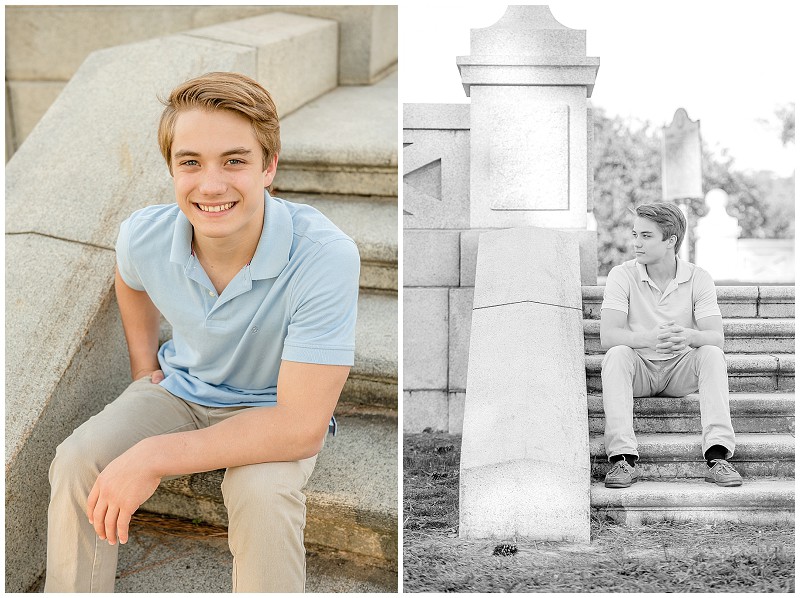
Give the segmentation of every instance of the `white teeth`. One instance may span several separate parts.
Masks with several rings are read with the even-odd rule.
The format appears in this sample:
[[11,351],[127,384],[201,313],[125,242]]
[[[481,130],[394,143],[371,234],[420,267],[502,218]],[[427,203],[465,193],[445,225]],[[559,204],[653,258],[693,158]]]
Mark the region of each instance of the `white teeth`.
[[208,206],[200,204],[196,204],[202,211],[209,212],[217,212],[224,211],[229,209],[234,206],[235,201],[230,203],[213,206]]

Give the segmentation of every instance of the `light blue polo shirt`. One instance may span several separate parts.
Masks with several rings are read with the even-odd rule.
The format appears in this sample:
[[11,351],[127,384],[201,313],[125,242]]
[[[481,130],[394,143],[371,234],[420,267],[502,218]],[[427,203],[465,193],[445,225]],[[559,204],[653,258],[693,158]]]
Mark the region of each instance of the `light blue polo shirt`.
[[[612,268],[607,277],[601,309],[613,309],[626,313],[628,326],[634,332],[647,331],[666,321],[674,321],[682,327],[698,329],[697,320],[705,317],[722,315],[717,302],[715,285],[709,273],[695,265],[676,257],[676,276],[667,286],[663,293],[649,276],[645,266],[634,259]],[[673,355],[661,354],[649,348],[635,349],[642,357],[652,361],[671,359]],[[685,347],[684,352],[692,349]]]
[[166,378],[159,384],[185,400],[212,407],[275,405],[277,401],[277,382],[281,360],[319,364],[353,365],[360,262],[356,244],[315,208],[274,198],[265,192],[265,215],[261,238],[251,262],[234,277],[220,296],[191,250],[193,227],[176,204],[150,206],[137,211],[121,224],[115,252],[121,277],[130,288],[146,292],[173,329],[173,337],[159,349],[158,360]]

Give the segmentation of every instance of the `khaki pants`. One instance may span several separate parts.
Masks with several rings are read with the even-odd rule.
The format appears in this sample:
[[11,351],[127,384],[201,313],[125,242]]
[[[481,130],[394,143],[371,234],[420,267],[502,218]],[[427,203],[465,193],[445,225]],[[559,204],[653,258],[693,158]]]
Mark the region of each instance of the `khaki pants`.
[[605,449],[609,458],[623,454],[638,455],[637,444],[633,427],[633,397],[653,396],[681,397],[699,391],[702,433],[702,453],[715,444],[723,446],[728,450],[727,458],[732,457],[735,447],[735,437],[730,418],[727,370],[723,351],[715,346],[703,346],[663,361],[644,359],[634,350],[626,346],[615,346],[608,350],[602,362],[602,389],[605,418]]
[[[184,401],[145,378],[133,383],[111,404],[79,427],[58,448],[50,469],[51,496],[48,517],[48,534],[46,592],[113,592],[117,565],[118,543],[112,546],[98,538],[86,515],[87,498],[98,475],[111,461],[141,440],[151,436],[198,429],[211,426],[249,407],[211,408]],[[303,542],[305,519],[305,495],[301,492],[313,470],[316,456],[302,461],[266,463],[228,468],[221,486],[229,519],[229,546],[233,556],[233,592],[303,592],[305,584],[305,552]]]

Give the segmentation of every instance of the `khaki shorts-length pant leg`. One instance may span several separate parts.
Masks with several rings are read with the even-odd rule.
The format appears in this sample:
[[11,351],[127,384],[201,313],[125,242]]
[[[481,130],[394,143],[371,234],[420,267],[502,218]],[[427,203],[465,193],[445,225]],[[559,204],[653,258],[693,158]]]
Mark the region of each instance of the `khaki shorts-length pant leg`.
[[[98,538],[86,515],[86,500],[97,476],[112,460],[142,439],[155,435],[197,429],[215,424],[248,408],[209,408],[184,401],[145,378],[132,384],[112,403],[77,429],[58,448],[50,469],[51,499],[48,517],[48,546],[46,592],[111,592],[114,588],[118,548]],[[268,463],[228,468],[223,485],[223,492],[229,512],[229,541],[234,557],[234,591],[303,591],[305,580],[305,553],[303,543],[303,530],[305,522],[305,497],[301,491],[313,469],[316,457],[296,462]]]

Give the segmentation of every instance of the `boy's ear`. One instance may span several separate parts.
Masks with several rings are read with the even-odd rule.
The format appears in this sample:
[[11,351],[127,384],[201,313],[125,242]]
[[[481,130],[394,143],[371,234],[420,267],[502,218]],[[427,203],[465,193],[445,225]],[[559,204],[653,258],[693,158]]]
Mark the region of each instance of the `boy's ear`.
[[276,174],[279,155],[277,153],[273,155],[272,159],[264,172],[264,188],[269,188]]

